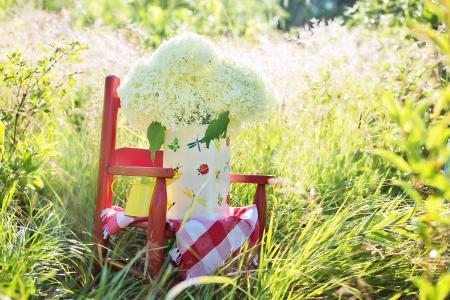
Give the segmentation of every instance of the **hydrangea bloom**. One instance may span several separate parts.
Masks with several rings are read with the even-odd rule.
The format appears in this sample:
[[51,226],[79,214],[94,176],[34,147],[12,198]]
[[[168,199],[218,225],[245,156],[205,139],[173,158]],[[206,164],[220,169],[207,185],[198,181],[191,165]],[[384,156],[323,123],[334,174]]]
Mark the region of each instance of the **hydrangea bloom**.
[[191,125],[205,124],[210,120],[215,119],[222,112],[229,111],[230,124],[235,126],[246,120],[258,120],[271,105],[273,98],[263,77],[251,68],[235,62],[228,58],[221,56],[213,44],[207,39],[196,34],[184,34],[166,42],[148,59],[143,59],[137,62],[126,77],[118,91],[121,101],[121,105],[132,126],[139,130],[145,130],[150,123],[155,121],[159,122],[168,129],[175,129]]

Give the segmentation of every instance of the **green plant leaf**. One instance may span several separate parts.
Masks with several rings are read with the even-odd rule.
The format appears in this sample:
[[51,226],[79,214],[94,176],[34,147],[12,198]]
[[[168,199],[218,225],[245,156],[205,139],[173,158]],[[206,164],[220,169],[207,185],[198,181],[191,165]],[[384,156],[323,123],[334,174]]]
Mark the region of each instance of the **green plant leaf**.
[[409,197],[417,203],[422,203],[423,201],[422,197],[418,191],[408,182],[401,180],[392,180],[392,184],[401,187],[409,196]]
[[400,156],[396,154],[386,150],[380,149],[376,149],[371,151],[374,154],[379,156],[393,164],[396,167],[401,171],[408,173],[412,172],[411,166]]
[[397,242],[397,238],[392,234],[391,233],[384,230],[375,230],[370,233],[371,238],[375,240],[383,243],[387,241],[392,242]]
[[440,299],[446,299],[446,298],[450,293],[450,272],[446,272],[448,273],[445,273],[440,276],[436,285],[436,292],[439,300]]
[[158,122],[152,122],[149,126],[147,130],[147,136],[149,143],[149,148],[151,155],[152,162],[155,158],[155,151],[159,150],[164,142],[166,128],[163,126]]
[[441,145],[445,145],[450,136],[450,129],[447,128],[448,124],[444,122],[438,122],[438,123],[434,125],[429,128],[427,134],[426,144],[427,149],[431,150],[432,149],[438,149]]
[[5,128],[4,124],[0,121],[0,147],[2,146],[3,142],[3,137],[5,129]]
[[414,25],[415,32],[418,37],[423,39],[427,39],[431,41],[437,46],[440,48],[443,53],[448,53],[450,50],[450,48],[445,38],[445,36],[434,30],[433,29],[423,25],[419,25],[416,21]]
[[171,288],[166,296],[165,300],[172,300],[176,298],[181,292],[190,287],[195,285],[218,284],[227,285],[234,284],[234,280],[230,278],[222,276],[198,276],[200,277],[193,278],[189,280],[183,281],[177,284]]
[[450,291],[450,273],[443,273],[439,278],[435,286],[434,284],[424,277],[420,278],[414,278],[413,280],[414,284],[418,287],[420,295],[420,299],[428,299],[445,300],[448,295]]
[[221,137],[225,138],[226,137],[227,129],[229,122],[229,111],[221,113],[217,119],[211,121],[206,130],[204,140],[206,144],[206,147],[209,148],[209,145],[212,140],[216,139],[220,139]]

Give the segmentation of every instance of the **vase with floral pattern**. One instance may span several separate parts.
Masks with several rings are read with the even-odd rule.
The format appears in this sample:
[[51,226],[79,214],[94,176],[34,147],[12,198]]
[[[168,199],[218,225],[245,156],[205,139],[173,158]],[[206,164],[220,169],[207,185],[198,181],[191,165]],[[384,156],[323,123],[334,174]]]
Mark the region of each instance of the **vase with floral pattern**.
[[174,178],[167,180],[168,202],[168,209],[167,218],[172,219],[194,218],[215,220],[228,217],[228,201],[230,185],[230,143],[228,137],[213,140],[207,148],[204,137],[207,125],[196,125],[173,131],[166,131],[164,145],[164,167],[174,168]]

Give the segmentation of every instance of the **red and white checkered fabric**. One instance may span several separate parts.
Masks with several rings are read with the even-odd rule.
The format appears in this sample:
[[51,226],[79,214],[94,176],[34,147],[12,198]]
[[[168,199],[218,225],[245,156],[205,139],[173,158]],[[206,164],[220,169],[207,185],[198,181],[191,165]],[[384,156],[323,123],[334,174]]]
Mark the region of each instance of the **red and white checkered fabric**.
[[[186,279],[209,274],[225,263],[228,259],[237,254],[242,247],[248,242],[249,249],[258,243],[259,235],[258,212],[255,204],[245,207],[229,208],[229,215],[225,218],[216,220],[188,219],[182,226],[182,220],[167,220],[169,227],[175,232],[176,240],[175,247],[169,251],[170,256],[175,264],[186,273]],[[123,210],[119,207],[114,207],[106,209],[102,213],[102,217],[104,225],[104,238],[113,235],[134,222],[145,220],[145,218],[137,218],[124,215]]]
[[259,236],[258,213],[255,204],[250,206],[237,208],[229,208],[229,217],[217,220],[208,220],[188,219],[182,228],[179,220],[169,222],[176,232],[176,246],[169,253],[177,266],[181,269],[186,271],[186,279],[209,274],[222,265],[230,258],[238,252],[249,241],[249,248],[253,246],[257,243]]

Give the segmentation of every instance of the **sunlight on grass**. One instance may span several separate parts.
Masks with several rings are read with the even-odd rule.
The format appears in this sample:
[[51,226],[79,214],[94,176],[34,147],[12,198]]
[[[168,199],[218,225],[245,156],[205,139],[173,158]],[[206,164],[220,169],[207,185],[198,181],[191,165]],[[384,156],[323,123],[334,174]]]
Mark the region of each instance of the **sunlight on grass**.
[[[35,117],[24,142],[23,152],[41,149],[44,154],[40,159],[30,154],[29,173],[20,174],[8,186],[0,184],[0,297],[86,298],[97,299],[234,299],[238,298],[259,299],[358,299],[417,298],[418,294],[413,282],[430,264],[433,272],[443,272],[449,260],[444,256],[425,261],[427,254],[415,226],[423,212],[416,202],[398,186],[398,179],[409,180],[409,169],[396,168],[382,158],[380,149],[401,153],[398,143],[404,135],[388,114],[382,96],[390,90],[399,103],[419,102],[426,98],[435,99],[443,76],[437,68],[443,61],[432,46],[413,40],[405,27],[378,27],[375,31],[359,26],[350,28],[339,21],[315,25],[286,36],[270,31],[265,35],[253,35],[251,40],[232,36],[216,36],[217,43],[227,54],[250,64],[268,75],[278,95],[278,103],[271,116],[261,125],[244,127],[232,137],[232,172],[274,174],[278,183],[268,189],[268,226],[261,247],[259,265],[253,269],[248,267],[248,250],[234,258],[212,275],[173,285],[178,274],[166,259],[161,277],[155,279],[127,277],[129,267],[145,270],[145,233],[136,229],[121,233],[108,252],[108,257],[123,259],[125,268],[116,270],[104,265],[96,279],[93,275],[92,230],[95,204],[103,81],[108,73],[125,74],[137,58],[152,51],[145,46],[158,44],[160,36],[146,42],[99,25],[84,29],[71,23],[92,20],[70,19],[80,11],[73,10],[69,15],[40,11],[18,13],[3,21],[0,30],[2,50],[0,62],[6,65],[6,54],[16,47],[35,64],[37,55],[36,44],[54,42],[61,44],[60,37],[77,40],[89,47],[78,54],[84,61],[58,65],[44,80],[62,89],[52,100],[50,110]],[[131,130],[120,115],[116,147],[131,146],[147,147],[145,135]],[[233,185],[231,196],[232,206],[242,206],[252,202],[255,186]],[[130,183],[145,180],[120,178],[114,185],[114,202],[123,206]],[[11,107],[13,91],[3,80],[0,84],[0,107]],[[199,19],[203,30],[209,24]],[[156,24],[146,18],[144,24]],[[429,284],[416,279],[419,285]]]

